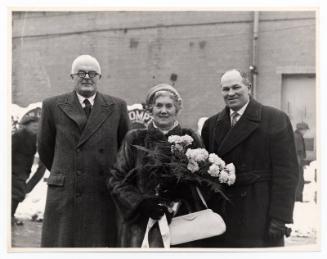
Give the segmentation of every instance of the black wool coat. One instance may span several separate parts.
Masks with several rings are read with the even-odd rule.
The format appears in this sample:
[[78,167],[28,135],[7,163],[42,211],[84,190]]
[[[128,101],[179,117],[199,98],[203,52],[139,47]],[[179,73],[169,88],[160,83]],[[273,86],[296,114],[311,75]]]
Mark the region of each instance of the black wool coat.
[[47,99],[43,102],[40,130],[38,138],[38,145],[40,158],[44,163],[50,172],[42,233],[41,246],[46,247],[116,247],[116,210],[105,183],[110,169],[116,159],[116,154],[128,129],[129,121],[125,102],[117,98],[102,94],[98,92],[88,121],[75,92],[69,93]]
[[[251,99],[244,113],[235,126],[231,129],[229,111],[227,107],[219,113],[209,118],[205,123],[202,130],[202,136],[204,144],[210,153],[214,152],[227,163],[234,163],[236,170],[236,183],[225,188],[226,194],[231,201],[223,203],[218,197],[212,196],[209,205],[222,214],[227,226],[226,233],[213,242],[211,246],[220,247],[261,247],[273,245],[267,238],[268,224],[272,218],[291,224],[298,176],[298,167],[294,142],[294,137],[291,124],[287,115],[281,111],[274,108],[262,105],[253,99]],[[280,239],[277,243],[283,242]]]

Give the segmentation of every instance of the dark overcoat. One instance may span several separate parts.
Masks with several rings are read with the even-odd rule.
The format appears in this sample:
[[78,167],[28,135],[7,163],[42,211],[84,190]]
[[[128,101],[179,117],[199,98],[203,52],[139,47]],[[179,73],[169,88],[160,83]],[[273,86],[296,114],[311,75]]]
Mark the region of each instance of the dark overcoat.
[[[294,142],[294,138],[291,124],[287,115],[281,111],[271,107],[265,106],[251,99],[244,113],[235,126],[231,129],[229,112],[227,107],[221,112],[209,118],[205,123],[202,130],[202,137],[205,145],[209,152],[214,152],[227,163],[234,163],[236,170],[236,183],[225,189],[226,194],[231,200],[224,205],[214,195],[208,204],[223,214],[227,228],[226,233],[213,242],[213,246],[236,247],[258,247],[274,245],[267,238],[267,230],[270,219],[274,218],[291,224],[298,176],[298,168]],[[282,243],[282,239],[275,243]]]
[[116,245],[116,214],[114,205],[105,183],[111,167],[116,159],[116,154],[128,129],[128,117],[126,103],[119,99],[98,92],[90,115],[88,120],[75,92],[69,93],[47,99],[43,102],[40,130],[38,138],[38,145],[40,158],[44,163],[50,172],[43,227],[41,246],[46,247],[111,247]]
[[31,133],[24,128],[23,128],[16,131],[12,136],[12,199],[19,202],[23,201],[25,197],[27,190],[26,186],[26,181],[30,175],[36,151],[36,135]]
[[306,151],[304,139],[302,135],[299,130],[295,130],[294,134],[296,151],[297,152],[297,156],[299,167],[299,179],[297,188],[296,193],[296,201],[303,201],[304,180],[304,171],[303,166],[305,165]]
[[[155,196],[155,183],[143,169],[146,164],[146,153],[136,148],[135,145],[141,146],[151,150],[156,150],[161,141],[167,140],[168,136],[173,135],[190,135],[194,140],[192,148],[199,147],[202,145],[197,135],[193,131],[186,129],[182,129],[179,125],[170,131],[166,136],[150,124],[148,129],[139,129],[131,130],[127,135],[118,156],[117,161],[114,167],[111,171],[111,176],[109,177],[108,186],[119,209],[121,217],[121,221],[119,225],[119,238],[121,247],[141,247],[145,232],[147,223],[149,218],[145,217],[138,208],[139,204],[146,198]],[[180,183],[176,185],[171,184],[170,188],[173,192],[168,199],[173,200],[180,200],[182,204],[176,216],[181,215],[200,210],[205,208],[196,191],[194,186],[190,184],[184,184]],[[185,244],[179,246],[193,247],[202,246],[202,241],[196,241]],[[159,238],[154,235],[155,240]]]

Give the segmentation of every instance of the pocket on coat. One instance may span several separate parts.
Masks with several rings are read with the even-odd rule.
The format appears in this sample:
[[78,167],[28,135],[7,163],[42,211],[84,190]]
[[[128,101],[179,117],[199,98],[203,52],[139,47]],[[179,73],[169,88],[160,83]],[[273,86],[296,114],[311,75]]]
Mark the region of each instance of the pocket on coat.
[[52,174],[51,173],[47,181],[48,186],[60,186],[58,187],[64,186],[65,179],[65,175],[61,175],[57,174],[56,175]]

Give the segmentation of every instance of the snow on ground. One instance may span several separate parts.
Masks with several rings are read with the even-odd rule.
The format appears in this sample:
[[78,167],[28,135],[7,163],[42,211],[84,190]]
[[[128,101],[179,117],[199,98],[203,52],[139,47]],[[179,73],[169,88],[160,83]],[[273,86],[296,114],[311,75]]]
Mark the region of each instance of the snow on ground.
[[[37,216],[38,219],[43,219],[43,215],[45,206],[47,189],[47,184],[44,180],[44,179],[49,177],[49,171],[46,171],[43,178],[40,181],[28,195],[27,193],[25,200],[21,203],[19,205],[16,211],[16,212],[15,216],[19,218],[26,219],[30,219],[33,217]],[[33,165],[32,172],[36,170],[37,165]]]
[[317,161],[312,161],[309,166],[304,167],[304,178],[305,182],[303,194],[303,202],[296,202],[293,215],[294,219],[294,224],[291,226],[293,230],[291,235],[299,237],[313,237],[317,238],[317,233],[319,229],[320,225],[320,212],[318,202],[318,185],[317,181],[318,177],[318,166]]

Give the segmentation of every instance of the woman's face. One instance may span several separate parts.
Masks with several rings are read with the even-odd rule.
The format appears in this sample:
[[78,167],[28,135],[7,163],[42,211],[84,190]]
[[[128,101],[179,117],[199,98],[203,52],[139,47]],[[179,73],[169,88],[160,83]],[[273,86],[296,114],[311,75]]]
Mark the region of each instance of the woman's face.
[[174,101],[172,98],[167,95],[163,95],[156,98],[152,110],[152,114],[153,120],[157,127],[158,127],[163,130],[165,130],[170,129],[173,125],[176,119],[177,115],[177,110],[175,106]]

